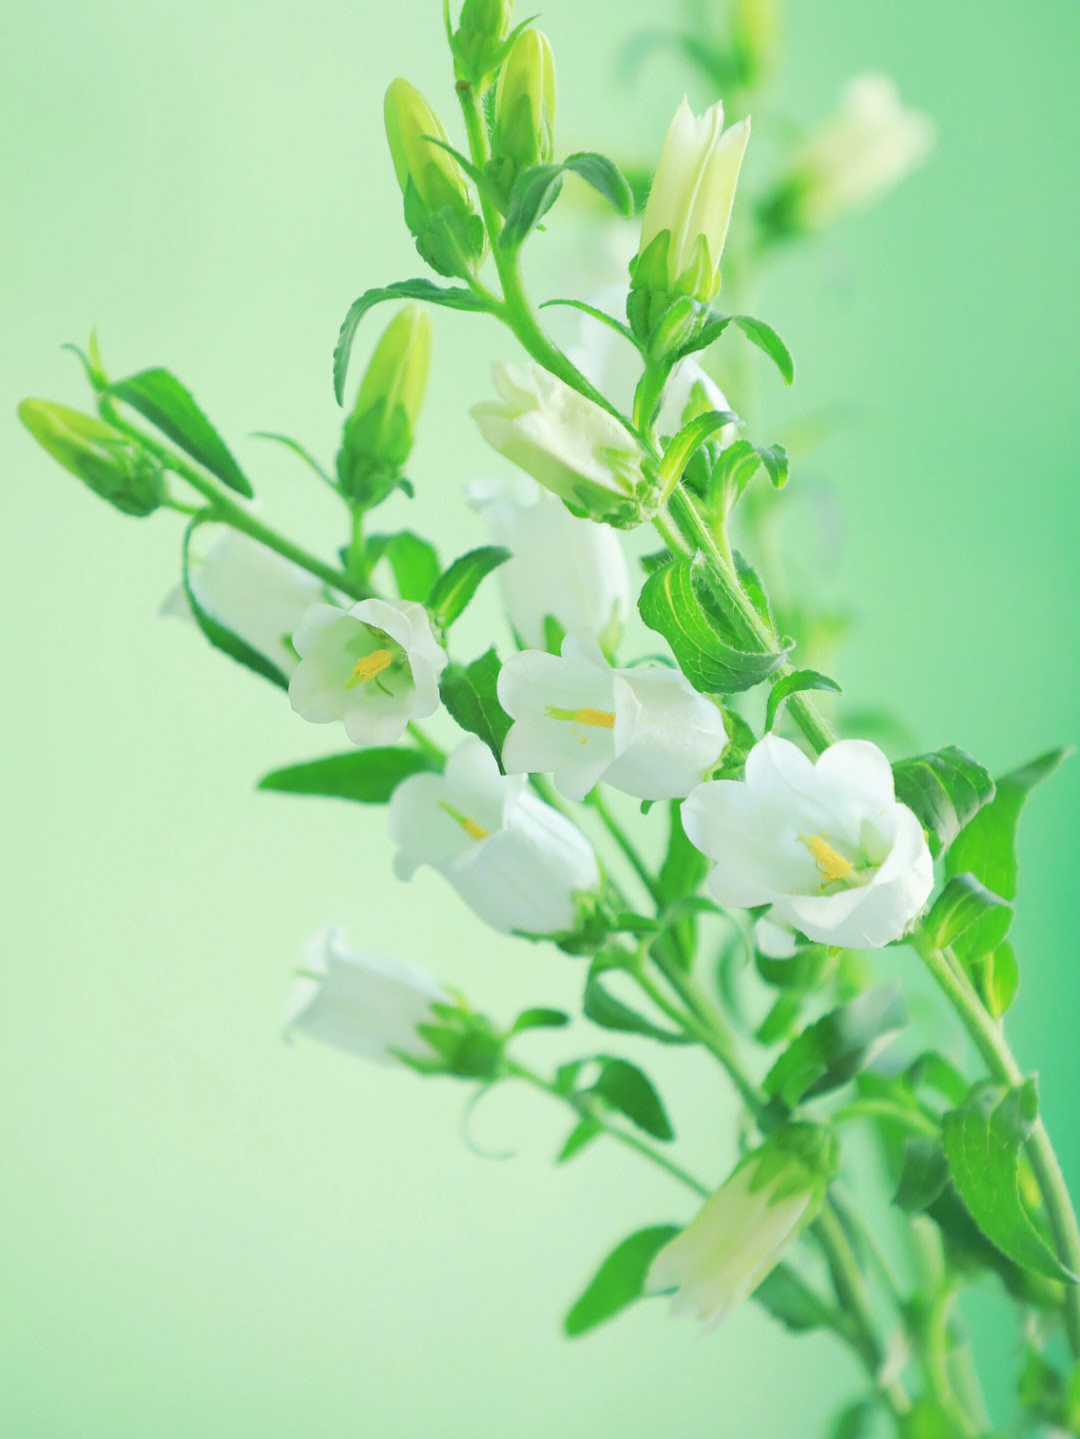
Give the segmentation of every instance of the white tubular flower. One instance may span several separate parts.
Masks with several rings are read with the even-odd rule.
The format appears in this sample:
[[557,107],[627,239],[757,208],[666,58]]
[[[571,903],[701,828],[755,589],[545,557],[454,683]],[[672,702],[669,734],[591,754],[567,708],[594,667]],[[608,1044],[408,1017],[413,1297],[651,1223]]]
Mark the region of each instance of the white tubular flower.
[[744,1159],[686,1229],[661,1249],[654,1259],[645,1283],[647,1294],[676,1290],[673,1312],[690,1312],[708,1328],[718,1324],[732,1309],[747,1299],[782,1258],[802,1228],[812,1219],[835,1163],[833,1146],[825,1133],[810,1126],[792,1126],[779,1142],[768,1142]]
[[564,632],[583,628],[601,636],[607,648],[615,645],[626,621],[632,597],[628,568],[617,534],[608,527],[577,518],[526,474],[503,479],[475,481],[466,488],[471,505],[483,515],[494,542],[509,549],[513,557],[495,571],[506,614],[522,642],[533,649],[546,647],[545,619],[550,616]]
[[322,603],[310,606],[292,637],[300,661],[289,683],[290,703],[299,715],[317,724],[342,720],[349,739],[356,745],[388,745],[399,739],[409,721],[433,714],[440,705],[438,682],[448,658],[435,639],[425,608],[416,602],[365,599],[346,610]]
[[920,822],[910,809],[895,799],[892,770],[884,754],[870,742],[846,740],[833,744],[813,764],[795,744],[768,734],[748,754],[744,781],[714,781],[697,787],[682,806],[683,825],[693,845],[717,862],[708,882],[715,899],[724,907],[772,906],[771,915],[819,943],[852,948],[879,948],[901,937],[928,899],[934,883],[932,860]]
[[626,430],[612,416],[531,361],[523,368],[502,364],[493,365],[494,384],[502,399],[475,404],[470,412],[488,443],[569,505],[598,519],[619,516],[632,508],[643,483],[640,454]]
[[408,778],[395,789],[389,808],[390,836],[399,847],[394,870],[400,878],[408,880],[425,863],[440,871],[480,919],[500,931],[551,934],[572,931],[578,919],[579,896],[596,892],[601,882],[593,848],[573,824],[529,791],[525,777],[502,775],[488,747],[475,738],[464,743],[449,756],[444,774],[418,774]]
[[301,975],[281,1021],[286,1035],[298,1030],[326,1044],[380,1063],[392,1063],[398,1054],[424,1060],[435,1058],[435,1051],[417,1032],[418,1025],[437,1022],[431,1005],[450,1003],[448,996],[423,972],[397,963],[358,955],[347,946],[342,930],[330,929],[310,939],[307,948],[307,972]]
[[642,221],[639,261],[635,263],[634,285],[671,294],[687,294],[707,304],[720,289],[720,262],[730,221],[738,177],[750,130],[749,118],[723,131],[723,104],[717,103],[697,118],[684,97],[669,127]]
[[[309,606],[325,597],[324,586],[304,570],[244,534],[230,529],[212,546],[203,558],[192,557],[189,578],[198,607],[274,664],[288,677],[298,664],[290,638]],[[178,586],[163,602],[161,613],[193,620],[190,604],[182,586]]]
[[852,80],[845,88],[838,113],[809,136],[793,162],[792,172],[796,194],[794,204],[800,220],[810,228],[822,227],[846,211],[864,206],[896,185],[925,159],[935,140],[935,125],[925,114],[904,108],[896,84],[884,75],[865,75]]
[[720,710],[704,696],[697,693],[679,671],[655,665],[613,670],[592,637],[581,633],[567,636],[560,657],[528,650],[511,657],[502,668],[498,683],[499,702],[514,720],[503,746],[503,764],[509,773],[552,773],[556,788],[569,799],[581,800],[599,780],[641,799],[657,800],[683,797],[718,760],[728,740]]

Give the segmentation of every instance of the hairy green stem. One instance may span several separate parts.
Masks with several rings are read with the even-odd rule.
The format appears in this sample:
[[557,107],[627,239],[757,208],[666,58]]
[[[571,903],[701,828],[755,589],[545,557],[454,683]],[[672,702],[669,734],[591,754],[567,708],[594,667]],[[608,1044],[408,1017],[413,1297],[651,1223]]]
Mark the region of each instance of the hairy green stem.
[[[994,1079],[1013,1088],[1025,1079],[999,1024],[989,1013],[959,966],[951,964],[947,953],[933,946],[917,933],[913,938],[914,946],[957,1013]],[[1060,1165],[1041,1116],[1037,1119],[1024,1146],[1042,1196],[1057,1257],[1073,1274],[1080,1274],[1080,1228]],[[1065,1290],[1065,1319],[1072,1356],[1080,1359],[1080,1284],[1069,1284]]]

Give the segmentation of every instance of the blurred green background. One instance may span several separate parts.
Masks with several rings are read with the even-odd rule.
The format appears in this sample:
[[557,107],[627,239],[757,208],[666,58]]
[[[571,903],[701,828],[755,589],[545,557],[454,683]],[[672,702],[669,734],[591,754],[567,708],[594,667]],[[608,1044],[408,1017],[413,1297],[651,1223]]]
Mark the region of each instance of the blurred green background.
[[[500,1017],[529,1002],[576,1002],[577,962],[485,931],[430,872],[396,886],[382,813],[253,792],[269,767],[340,746],[340,736],[302,724],[271,691],[155,611],[177,579],[179,529],[168,516],[128,523],[58,470],[15,424],[14,405],[26,393],[85,403],[77,362],[58,347],[97,326],[113,374],[164,363],[186,380],[254,475],[268,514],[324,551],[337,513],[297,461],[246,435],[284,429],[330,458],[341,422],[329,386],[329,352],[345,307],[365,286],[419,273],[382,145],[381,94],[403,72],[453,121],[437,3],[161,4],[40,2],[8,12],[0,79],[4,188],[3,470],[5,929],[2,1066],[4,1177],[0,1428],[14,1439],[297,1439],[312,1435],[428,1439],[815,1434],[856,1374],[826,1340],[791,1341],[751,1309],[705,1339],[651,1303],[573,1346],[560,1337],[560,1317],[590,1269],[623,1232],[691,1214],[671,1181],[599,1146],[560,1171],[548,1164],[565,1122],[529,1094],[495,1094],[471,1121],[479,1144],[518,1151],[512,1163],[477,1158],[460,1139],[461,1092],[278,1037],[278,1016],[307,934],[338,920],[360,946],[420,963]],[[882,203],[772,267],[757,307],[794,349],[800,373],[793,393],[765,386],[778,423],[842,400],[856,406],[855,423],[806,462],[834,488],[846,525],[835,589],[858,608],[859,628],[837,662],[849,698],[904,711],[921,747],[959,741],[998,772],[1080,734],[1076,601],[1079,536],[1075,241],[1079,13],[1074,3],[851,6],[842,0],[794,0],[775,106],[803,123],[829,110],[850,74],[880,68],[941,127],[932,162]],[[1022,832],[1023,886],[1015,933],[1025,972],[1010,1030],[1022,1064],[1039,1070],[1044,1112],[1075,1190],[1080,1189],[1080,1127],[1076,1124],[1080,766],[1076,762],[1032,801]],[[619,45],[637,29],[680,17],[674,0],[548,0],[541,18],[557,53],[563,146],[653,154],[680,93],[711,100],[672,60],[649,60],[633,83],[617,82]],[[488,391],[487,359],[512,352],[494,326],[438,311],[432,396],[410,472],[420,484],[410,519],[451,553],[482,536],[460,486],[490,466],[463,408]],[[660,1072],[688,1161],[719,1176],[732,1151],[730,1103],[707,1063],[681,1058]],[[986,1352],[1014,1362],[1005,1306],[991,1292],[974,1314]]]

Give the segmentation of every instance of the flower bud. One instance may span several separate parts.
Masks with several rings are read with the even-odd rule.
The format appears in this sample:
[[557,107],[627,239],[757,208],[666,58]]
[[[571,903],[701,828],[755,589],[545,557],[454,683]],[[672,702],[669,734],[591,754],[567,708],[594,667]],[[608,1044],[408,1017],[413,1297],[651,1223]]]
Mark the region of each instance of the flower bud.
[[733,46],[742,85],[749,87],[757,83],[763,70],[769,67],[779,49],[782,29],[779,0],[735,0],[732,18]]
[[103,421],[45,400],[26,399],[18,407],[19,417],[35,438],[49,454],[97,494],[124,513],[141,517],[150,514],[164,501],[164,487],[161,469],[155,460],[123,433]]
[[553,151],[553,131],[556,96],[555,70],[551,46],[545,35],[531,27],[519,33],[500,71],[496,91],[493,139],[493,166],[498,183],[507,193],[517,173],[534,165],[550,161]]
[[522,369],[500,363],[493,367],[494,382],[502,399],[476,404],[470,411],[486,441],[564,501],[574,512],[624,528],[640,520],[652,488],[642,468],[642,455],[625,429],[610,414],[532,362]]
[[836,1166],[836,1145],[828,1131],[813,1125],[799,1123],[778,1131],[763,1145],[746,1156],[686,1229],[658,1251],[646,1279],[646,1293],[676,1290],[675,1311],[690,1310],[707,1328],[718,1324],[730,1310],[748,1298],[782,1258],[801,1230],[813,1219]]
[[454,58],[456,77],[475,86],[482,86],[486,79],[498,66],[504,52],[506,39],[509,32],[513,5],[511,0],[464,0],[460,14],[458,28],[451,37],[451,48]]
[[886,76],[865,74],[848,83],[836,114],[813,131],[795,155],[786,178],[762,204],[759,217],[771,236],[778,239],[823,227],[850,210],[862,208],[892,188],[923,161],[934,143],[935,128],[926,115],[903,107],[896,85]]
[[379,340],[362,381],[354,408],[345,424],[342,445],[337,457],[338,484],[343,494],[352,502],[363,506],[377,503],[397,485],[401,469],[412,448],[415,426],[426,388],[432,337],[431,320],[419,306],[409,305],[396,315]]
[[737,181],[751,125],[748,118],[723,131],[723,105],[718,103],[696,118],[684,98],[673,119],[666,138],[643,218],[639,253],[631,264],[632,287],[627,312],[636,335],[648,340],[672,305],[684,296],[706,306],[720,289],[720,261],[731,217]]
[[483,223],[473,209],[472,200],[460,167],[443,145],[448,137],[436,115],[416,89],[399,77],[387,89],[384,106],[385,129],[397,179],[404,197],[404,215],[421,257],[442,275],[459,276],[470,270],[483,249]]

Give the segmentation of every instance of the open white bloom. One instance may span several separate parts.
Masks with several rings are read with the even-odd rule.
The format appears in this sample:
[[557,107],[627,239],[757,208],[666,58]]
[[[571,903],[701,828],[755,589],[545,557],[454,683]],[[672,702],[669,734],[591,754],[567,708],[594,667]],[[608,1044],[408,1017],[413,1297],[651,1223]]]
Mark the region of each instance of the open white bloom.
[[471,505],[483,515],[494,542],[510,550],[512,558],[495,571],[507,617],[522,641],[531,648],[545,647],[545,619],[550,616],[564,632],[584,628],[616,643],[630,609],[631,589],[627,565],[617,534],[610,528],[575,516],[527,475],[519,474],[503,479],[474,481],[466,488]]
[[871,743],[849,739],[832,744],[813,764],[795,744],[768,734],[748,754],[744,781],[713,781],[697,787],[682,806],[683,825],[693,845],[717,862],[708,882],[715,899],[724,907],[772,906],[771,916],[821,943],[853,948],[881,947],[900,937],[927,901],[934,884],[932,858],[920,823],[912,811],[895,798],[892,770],[885,755]]
[[635,497],[642,483],[641,456],[628,432],[612,416],[533,362],[521,368],[505,364],[493,365],[494,383],[501,399],[474,404],[470,412],[488,443],[564,501],[599,518],[620,511]]
[[[190,582],[198,607],[278,667],[287,678],[298,665],[290,638],[308,607],[326,596],[322,584],[306,571],[242,533],[228,528],[203,557],[191,556]],[[176,587],[163,603],[161,613],[193,620],[191,608],[183,586]]]
[[599,780],[641,799],[658,800],[684,796],[719,759],[727,740],[722,714],[710,700],[695,691],[679,671],[656,665],[614,670],[591,635],[576,633],[565,637],[560,657],[527,650],[511,657],[503,666],[498,683],[499,702],[514,720],[503,746],[503,764],[509,773],[552,773],[556,788],[569,799],[581,800]]
[[331,928],[309,940],[307,948],[307,971],[299,977],[282,1019],[285,1034],[298,1030],[322,1042],[379,1063],[391,1063],[399,1053],[423,1060],[434,1058],[435,1050],[417,1033],[417,1026],[436,1021],[431,1005],[450,1003],[449,998],[426,974],[411,967],[381,959],[362,956],[348,948],[342,930]]
[[676,1290],[674,1313],[689,1311],[706,1326],[715,1326],[735,1307],[749,1297],[780,1260],[817,1208],[832,1159],[831,1145],[806,1128],[807,1154],[769,1142],[746,1157],[705,1205],[689,1226],[660,1250],[650,1268],[645,1285],[647,1294]]
[[573,930],[577,917],[579,895],[597,891],[601,880],[594,851],[577,828],[528,789],[525,776],[503,776],[485,743],[472,738],[449,755],[444,775],[427,773],[411,776],[395,789],[389,807],[390,836],[399,847],[394,870],[401,879],[410,879],[420,865],[428,864],[441,872],[478,916],[498,931],[549,934]]
[[924,160],[935,140],[935,127],[927,115],[904,108],[896,84],[886,76],[873,74],[857,77],[846,86],[838,112],[810,135],[793,160],[792,173],[797,192],[796,209],[803,223],[813,228],[825,225],[844,212],[865,205],[895,185]]
[[641,274],[635,269],[635,284],[672,293],[688,294],[707,304],[720,288],[720,263],[732,212],[737,181],[750,130],[749,118],[724,131],[723,103],[717,103],[697,118],[684,97],[669,127],[643,218],[640,244]]
[[316,724],[342,720],[349,739],[356,745],[388,745],[399,739],[409,721],[433,714],[440,705],[438,682],[448,657],[434,637],[425,607],[411,601],[366,599],[346,610],[327,604],[313,604],[305,613],[292,639],[300,660],[289,684],[289,700],[297,713]]

